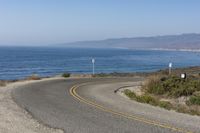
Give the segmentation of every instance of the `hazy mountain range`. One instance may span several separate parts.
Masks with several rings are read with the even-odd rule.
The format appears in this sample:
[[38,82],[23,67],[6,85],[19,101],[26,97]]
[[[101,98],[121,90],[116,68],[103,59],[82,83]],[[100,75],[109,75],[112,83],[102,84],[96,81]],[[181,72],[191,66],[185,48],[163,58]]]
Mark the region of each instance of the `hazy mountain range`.
[[138,49],[157,49],[176,50],[200,50],[200,34],[196,34],[192,33],[192,34],[170,35],[160,36],[146,37],[142,37],[124,38],[110,39],[94,41],[82,41],[69,43],[63,44],[62,45],[69,47],[74,47],[93,48],[119,48]]

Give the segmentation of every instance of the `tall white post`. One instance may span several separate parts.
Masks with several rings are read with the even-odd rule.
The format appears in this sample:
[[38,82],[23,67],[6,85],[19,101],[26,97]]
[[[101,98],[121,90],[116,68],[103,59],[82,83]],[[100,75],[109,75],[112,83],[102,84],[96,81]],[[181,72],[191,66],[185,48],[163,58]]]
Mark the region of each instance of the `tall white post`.
[[95,59],[93,57],[92,61],[93,67],[93,76],[95,73],[95,67],[94,69],[95,65],[94,67],[95,63]]
[[172,63],[169,63],[169,75],[171,75],[172,71]]

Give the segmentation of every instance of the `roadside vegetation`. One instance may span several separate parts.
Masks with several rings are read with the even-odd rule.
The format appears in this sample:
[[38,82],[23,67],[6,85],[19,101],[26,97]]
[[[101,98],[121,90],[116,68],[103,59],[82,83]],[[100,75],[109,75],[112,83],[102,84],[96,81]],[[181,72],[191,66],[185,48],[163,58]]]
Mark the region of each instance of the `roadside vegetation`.
[[34,74],[26,78],[26,80],[40,80],[42,78],[40,77],[36,74]]
[[1,81],[0,79],[0,86],[6,86],[6,81]]
[[66,77],[70,77],[70,73],[66,73],[68,72],[64,73],[63,72],[62,77],[68,78]]
[[144,103],[150,104],[154,106],[158,106],[169,110],[176,110],[177,112],[188,113],[194,115],[200,115],[200,75],[198,74],[191,74],[185,79],[181,79],[178,73],[175,74],[171,75],[170,76],[165,74],[159,74],[148,76],[147,80],[142,86],[142,90],[143,94],[142,95],[138,95],[137,96],[135,92],[129,90],[125,90],[124,93],[126,95],[131,99],[139,102]]
[[140,96],[137,96],[134,92],[127,89],[124,91],[124,94],[128,96],[130,99],[135,100],[142,103],[146,103],[154,106],[159,106],[163,108],[168,109],[168,110],[171,109],[172,105],[170,102],[164,101],[160,101],[158,100],[154,97],[149,94],[144,94]]
[[163,77],[157,76],[153,76],[155,77],[150,77],[146,84],[143,86],[145,90],[149,93],[159,95],[163,95],[171,97],[173,97],[177,98],[183,96],[190,96],[194,94],[196,92],[200,91],[200,79],[199,77],[191,76],[185,79],[181,79],[180,77],[176,76],[161,76]]
[[[9,80],[0,80],[0,87],[3,87],[10,83],[21,81],[34,80],[40,80],[44,78],[51,78],[46,76],[47,77],[40,77],[40,76],[36,74],[31,74],[33,75],[28,76],[23,79],[19,79]],[[63,73],[61,76],[66,78],[71,76],[71,74],[66,72],[67,73]]]
[[13,80],[0,80],[0,87],[6,86],[7,84],[20,81],[33,80],[38,80],[42,79],[42,78],[35,74],[32,75],[27,77],[23,79]]

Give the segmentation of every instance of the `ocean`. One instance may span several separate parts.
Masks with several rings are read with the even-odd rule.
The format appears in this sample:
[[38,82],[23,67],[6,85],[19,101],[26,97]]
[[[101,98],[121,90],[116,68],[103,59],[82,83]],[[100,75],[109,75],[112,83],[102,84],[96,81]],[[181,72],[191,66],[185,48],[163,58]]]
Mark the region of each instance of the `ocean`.
[[0,47],[0,80],[7,80],[22,79],[33,74],[37,74],[43,77],[47,76],[51,76],[64,73],[64,72],[75,73],[92,73],[92,58],[95,58],[95,73],[100,73],[123,72],[149,72],[167,68],[170,61],[173,63],[173,68],[193,66],[200,66],[200,53],[196,52],[170,51],[139,50],[115,49],[88,49],[74,48],[36,47]]

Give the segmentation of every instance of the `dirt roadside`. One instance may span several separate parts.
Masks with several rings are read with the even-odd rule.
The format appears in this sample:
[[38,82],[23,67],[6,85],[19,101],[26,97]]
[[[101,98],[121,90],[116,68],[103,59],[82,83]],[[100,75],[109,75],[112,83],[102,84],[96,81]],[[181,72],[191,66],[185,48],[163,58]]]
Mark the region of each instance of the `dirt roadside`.
[[13,100],[11,95],[11,91],[17,87],[30,83],[34,82],[38,82],[46,80],[51,80],[56,78],[50,78],[48,79],[44,79],[37,81],[22,81],[11,83],[3,87],[0,87],[0,132],[3,133],[63,133],[63,131],[59,129],[54,129],[44,125],[40,124],[37,120],[33,119],[31,115],[27,112],[19,107]]

